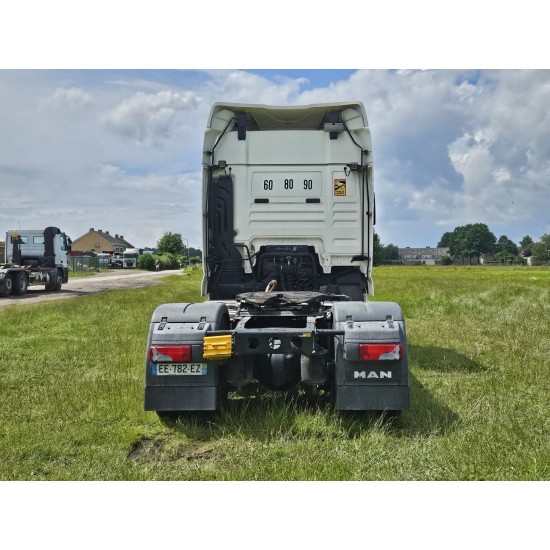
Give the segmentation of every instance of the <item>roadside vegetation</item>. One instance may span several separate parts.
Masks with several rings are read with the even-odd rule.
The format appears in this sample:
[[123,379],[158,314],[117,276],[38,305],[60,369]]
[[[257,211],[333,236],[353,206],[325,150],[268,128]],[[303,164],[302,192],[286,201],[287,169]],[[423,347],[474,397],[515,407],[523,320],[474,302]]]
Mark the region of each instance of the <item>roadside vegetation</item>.
[[137,268],[151,271],[155,271],[158,263],[158,270],[165,270],[180,269],[182,265],[182,258],[171,253],[165,253],[161,255],[147,254],[143,254],[138,257],[137,264]]
[[184,245],[182,236],[178,233],[167,232],[157,242],[154,254],[144,254],[139,256],[137,262],[137,268],[153,271],[154,270],[162,270],[177,269],[185,265],[197,265],[201,263],[201,251]]
[[519,267],[448,267],[377,267],[374,273],[376,300],[398,301],[405,313],[410,351],[412,409],[391,421],[366,414],[338,414],[333,411],[326,396],[310,402],[304,396],[267,393],[259,397],[231,399],[220,415],[193,414],[177,420],[160,420],[155,413],[143,411],[144,357],[149,320],[155,307],[164,302],[199,301],[201,270],[191,270],[187,277],[167,276],[163,285],[32,305],[6,306],[0,310],[0,412],[0,480],[547,480],[550,476],[550,443],[548,350],[550,346],[550,269]]

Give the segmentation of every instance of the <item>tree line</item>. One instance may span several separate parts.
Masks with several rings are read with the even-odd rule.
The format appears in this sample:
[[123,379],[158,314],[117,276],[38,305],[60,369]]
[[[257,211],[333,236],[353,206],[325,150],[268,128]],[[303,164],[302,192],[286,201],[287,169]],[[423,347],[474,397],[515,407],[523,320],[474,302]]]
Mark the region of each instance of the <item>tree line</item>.
[[[445,232],[437,244],[437,248],[449,248],[449,255],[441,259],[442,263],[451,263],[454,257],[463,263],[479,263],[480,255],[491,254],[495,262],[506,264],[520,264],[525,263],[524,258],[531,256],[534,263],[550,263],[550,234],[544,234],[537,243],[530,235],[524,236],[518,245],[505,235],[501,235],[498,239],[485,223],[475,223],[457,227],[452,231]],[[373,261],[375,265],[399,259],[398,248],[395,244],[384,245],[375,231],[373,237]]]
[[399,250],[397,246],[393,244],[383,245],[378,234],[374,230],[373,237],[373,265],[379,265],[385,262],[390,262],[395,261],[399,259]]
[[531,236],[527,235],[517,244],[505,235],[501,235],[498,239],[485,223],[476,223],[457,227],[452,231],[445,232],[438,243],[437,247],[449,247],[449,257],[460,258],[463,263],[466,259],[471,264],[473,259],[479,261],[480,255],[491,254],[495,263],[518,264],[524,263],[524,257],[532,256],[534,261],[542,263],[549,261],[550,243],[550,235],[542,235],[540,242],[535,242]]
[[[525,257],[531,256],[536,263],[550,263],[550,234],[544,234],[537,243],[528,235],[524,236],[518,245],[505,235],[501,235],[498,239],[485,223],[476,223],[457,227],[452,231],[445,232],[437,244],[438,248],[449,248],[448,258],[442,257],[442,263],[450,263],[452,258],[458,258],[463,262],[472,263],[472,259],[478,263],[481,255],[486,254],[492,254],[495,262],[511,264],[520,264],[525,262],[520,253]],[[157,255],[165,258],[166,263],[183,265],[190,258],[191,263],[200,263],[202,256],[202,251],[191,247],[187,248],[184,244],[181,234],[177,233],[167,232],[158,240],[155,251]],[[373,235],[373,262],[376,266],[386,262],[393,262],[399,260],[399,250],[397,245],[393,244],[383,245],[376,230]]]

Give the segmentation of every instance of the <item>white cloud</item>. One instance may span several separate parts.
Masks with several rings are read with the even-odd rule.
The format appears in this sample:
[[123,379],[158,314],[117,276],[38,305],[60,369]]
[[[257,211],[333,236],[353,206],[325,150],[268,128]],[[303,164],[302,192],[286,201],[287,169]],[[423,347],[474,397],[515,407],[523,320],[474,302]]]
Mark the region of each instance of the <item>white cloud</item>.
[[112,188],[135,191],[159,191],[163,190],[173,192],[179,190],[197,190],[200,186],[202,174],[198,173],[186,173],[166,174],[150,173],[139,175],[128,174],[121,168],[117,166],[106,164],[99,169],[97,181],[101,186],[107,189]]
[[68,88],[58,88],[49,96],[43,101],[42,105],[46,107],[67,108],[73,110],[84,108],[94,103],[93,97],[87,92],[81,88],[75,87]]
[[476,99],[483,93],[483,89],[479,86],[472,83],[466,80],[464,80],[454,88],[453,92],[457,99],[459,103],[466,103],[472,105]]
[[484,187],[492,179],[491,175],[493,171],[493,159],[491,151],[492,142],[491,129],[486,130],[479,130],[473,135],[468,133],[451,143],[448,148],[449,152],[449,157],[456,171],[463,177],[464,183],[464,189],[467,195],[475,193]]
[[302,78],[289,78],[282,75],[274,81],[269,80],[265,77],[243,71],[210,71],[211,79],[205,86],[205,91],[213,101],[223,101],[239,103],[278,104],[292,104],[299,99],[302,87],[308,79]]
[[93,212],[99,212],[107,196],[109,204],[102,217],[96,217],[91,226],[110,228],[111,233],[123,234],[130,242],[152,245],[167,231],[179,232],[197,247],[202,242],[201,203],[202,172],[184,172],[165,174],[151,172],[143,174],[131,174],[121,167],[109,163],[92,169],[87,177],[98,194],[99,199],[89,208]]
[[105,116],[105,126],[112,132],[141,144],[150,145],[158,145],[163,141],[171,137],[176,123],[178,113],[196,108],[200,102],[200,98],[194,93],[190,91],[182,92],[177,92],[170,90],[164,90],[154,94],[139,92],[129,99],[123,101]]
[[505,168],[501,167],[502,168],[497,168],[493,171],[492,176],[497,183],[503,183],[511,180],[511,175],[509,171]]

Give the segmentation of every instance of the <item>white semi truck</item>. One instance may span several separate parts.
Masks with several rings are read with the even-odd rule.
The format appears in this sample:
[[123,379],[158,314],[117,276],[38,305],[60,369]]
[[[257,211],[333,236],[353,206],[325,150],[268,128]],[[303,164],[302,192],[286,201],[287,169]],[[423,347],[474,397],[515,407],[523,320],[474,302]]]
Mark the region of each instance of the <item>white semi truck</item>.
[[143,254],[142,249],[134,248],[127,248],[123,254],[123,268],[136,268],[137,264],[137,260],[140,254]]
[[55,227],[48,227],[43,230],[28,230],[8,231],[6,235],[6,262],[0,265],[0,296],[6,297],[12,295],[25,295],[29,286],[43,286],[46,290],[53,291],[61,290],[62,284],[68,282],[68,253],[71,248],[71,239]]
[[408,356],[403,310],[395,303],[368,301],[374,290],[371,274],[375,209],[371,137],[364,106],[359,102],[277,107],[258,105],[216,103],[211,110],[204,138],[203,161],[203,294],[210,298],[202,303],[171,303],[158,306],[151,317],[146,356],[145,410],[164,411],[218,410],[230,390],[245,393],[249,386],[259,384],[272,390],[287,391],[302,387],[313,393],[330,392],[337,410],[401,411],[409,407]]

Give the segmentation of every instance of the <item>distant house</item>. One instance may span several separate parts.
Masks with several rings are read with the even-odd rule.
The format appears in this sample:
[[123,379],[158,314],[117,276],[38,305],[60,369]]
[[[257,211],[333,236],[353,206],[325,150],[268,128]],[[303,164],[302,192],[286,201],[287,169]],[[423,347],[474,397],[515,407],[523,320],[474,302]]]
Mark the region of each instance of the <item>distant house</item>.
[[111,235],[109,231],[104,231],[100,229],[96,230],[92,227],[86,234],[72,241],[72,250],[75,251],[87,252],[91,251],[97,253],[118,253],[122,254],[128,248],[134,248],[132,244],[125,240],[123,236],[117,234]]
[[431,248],[433,247],[415,248],[407,247],[398,249],[399,260],[405,263],[417,264],[434,265],[439,262],[442,256],[448,255],[449,247]]

